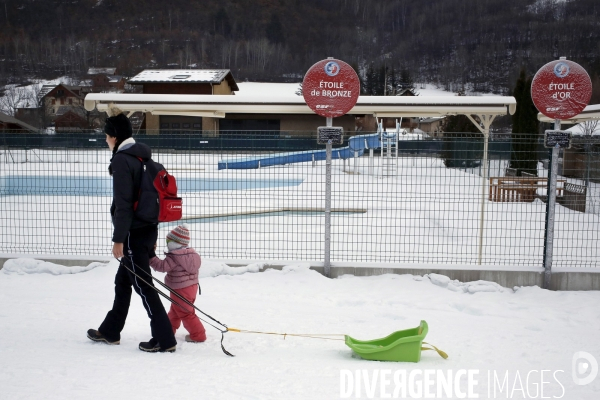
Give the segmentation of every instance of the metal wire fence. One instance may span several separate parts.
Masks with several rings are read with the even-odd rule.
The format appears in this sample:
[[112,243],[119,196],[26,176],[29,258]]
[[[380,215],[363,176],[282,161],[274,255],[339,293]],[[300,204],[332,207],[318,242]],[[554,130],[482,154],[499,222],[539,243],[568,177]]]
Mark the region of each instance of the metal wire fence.
[[[540,137],[531,135],[491,137],[487,160],[484,164],[482,135],[473,134],[448,134],[442,139],[428,139],[407,135],[382,140],[374,133],[347,140],[333,151],[331,262],[542,266],[545,243],[549,154]],[[191,226],[192,244],[205,258],[236,260],[278,260],[323,261],[324,252],[325,161],[321,160],[325,149],[312,137],[295,132],[280,136],[238,134],[136,135],[137,140],[152,145],[155,160],[163,164],[176,177],[184,203],[184,220]],[[75,135],[0,135],[0,254],[110,255],[112,229],[109,212],[113,184],[107,170],[110,157],[103,135],[91,133]],[[592,137],[574,139],[573,147],[561,153],[559,164],[553,266],[592,268],[599,267],[600,189],[600,144]],[[163,237],[176,223],[159,226],[159,249],[164,249]],[[258,160],[262,160],[261,168],[248,168]]]

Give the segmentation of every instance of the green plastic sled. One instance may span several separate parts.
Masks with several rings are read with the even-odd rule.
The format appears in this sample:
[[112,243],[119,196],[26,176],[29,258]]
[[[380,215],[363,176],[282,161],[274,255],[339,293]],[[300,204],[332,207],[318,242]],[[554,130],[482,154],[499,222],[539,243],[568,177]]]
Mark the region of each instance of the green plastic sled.
[[397,331],[384,338],[367,341],[360,341],[345,334],[345,343],[349,347],[361,357],[368,360],[383,361],[410,362],[419,362],[421,358],[421,350],[436,350],[443,358],[447,358],[446,353],[434,347],[431,349],[422,347],[423,341],[428,332],[428,326],[426,321],[422,320],[419,326],[415,328]]

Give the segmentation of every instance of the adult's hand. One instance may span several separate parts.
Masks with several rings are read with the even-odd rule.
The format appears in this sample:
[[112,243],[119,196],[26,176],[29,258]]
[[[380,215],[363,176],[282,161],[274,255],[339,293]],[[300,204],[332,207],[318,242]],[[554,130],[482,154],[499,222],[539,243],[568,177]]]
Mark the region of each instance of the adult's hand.
[[115,258],[119,258],[123,257],[123,243],[113,243],[112,253]]

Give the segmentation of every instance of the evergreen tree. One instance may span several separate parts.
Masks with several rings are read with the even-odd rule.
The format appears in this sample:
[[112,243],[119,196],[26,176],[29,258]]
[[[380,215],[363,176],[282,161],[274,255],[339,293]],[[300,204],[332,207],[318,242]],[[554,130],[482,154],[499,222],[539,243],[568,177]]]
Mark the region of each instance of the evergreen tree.
[[537,144],[539,125],[537,118],[538,111],[533,103],[530,90],[533,77],[526,77],[525,69],[523,68],[516,83],[513,95],[517,102],[517,108],[515,113],[512,117],[512,138],[510,168],[517,169],[517,175],[520,176],[523,171],[537,176],[537,165],[538,159],[536,150]]
[[411,75],[409,70],[405,67],[404,66],[401,70],[399,84],[399,88],[403,90],[406,89],[414,90],[415,86]]
[[442,157],[444,160],[444,165],[449,168],[470,168],[477,167],[480,163],[483,154],[482,152],[483,148],[482,144],[483,136],[479,130],[466,115],[453,115],[445,118],[442,128],[444,135]]
[[387,69],[385,65],[381,65],[377,71],[376,78],[375,92],[374,95],[381,96],[385,95],[386,93],[386,83],[387,77],[386,75]]
[[391,67],[387,78],[387,85],[386,89],[388,94],[391,95],[396,95],[398,86],[398,79],[396,73],[395,67]]
[[221,35],[224,37],[228,37],[231,32],[231,24],[227,13],[225,8],[221,7],[214,15],[214,29],[216,33]]
[[358,65],[354,62],[349,65],[353,68],[357,75],[359,79],[359,85],[361,93],[359,94],[364,94],[363,91],[364,84],[364,80],[359,71]]
[[362,94],[367,95],[373,95],[375,75],[373,65],[371,62],[367,67],[365,74],[365,78],[362,87]]

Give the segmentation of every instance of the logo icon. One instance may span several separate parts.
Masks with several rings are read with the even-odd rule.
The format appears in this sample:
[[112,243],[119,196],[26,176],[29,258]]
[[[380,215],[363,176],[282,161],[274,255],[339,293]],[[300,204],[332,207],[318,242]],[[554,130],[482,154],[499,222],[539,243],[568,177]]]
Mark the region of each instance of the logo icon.
[[556,64],[554,68],[554,72],[557,77],[562,78],[566,77],[569,73],[570,72],[570,68],[568,64],[563,62],[560,62]]
[[334,61],[330,61],[325,65],[324,70],[327,75],[331,76],[335,76],[339,73],[340,69],[340,67],[338,63]]
[[594,356],[586,352],[580,351],[573,354],[572,365],[572,375],[574,383],[581,386],[586,385],[590,383],[597,377],[598,373],[598,363]]

